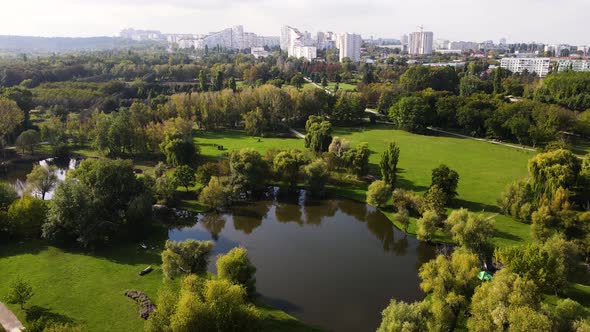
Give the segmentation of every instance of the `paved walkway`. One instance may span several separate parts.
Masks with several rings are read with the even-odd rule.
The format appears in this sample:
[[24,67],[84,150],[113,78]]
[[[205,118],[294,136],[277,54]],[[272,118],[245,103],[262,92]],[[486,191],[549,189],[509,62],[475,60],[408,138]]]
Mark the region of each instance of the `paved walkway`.
[[529,147],[517,145],[491,140],[464,135],[456,133],[450,132],[435,128],[431,127],[427,127],[427,129],[432,131],[463,138],[494,144],[523,150],[530,151],[536,151],[536,149]]
[[292,133],[297,137],[303,139],[305,139],[305,135],[300,132],[299,132],[292,128],[287,126],[288,130]]
[[21,322],[18,319],[4,304],[0,302],[0,325],[8,332],[20,332],[25,330],[25,328]]

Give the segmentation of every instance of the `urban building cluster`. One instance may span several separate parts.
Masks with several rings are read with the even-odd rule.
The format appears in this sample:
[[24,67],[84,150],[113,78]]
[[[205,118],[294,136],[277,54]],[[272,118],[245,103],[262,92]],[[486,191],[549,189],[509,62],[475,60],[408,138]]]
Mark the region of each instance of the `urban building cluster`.
[[360,62],[361,56],[362,37],[358,34],[326,32],[318,32],[315,39],[309,31],[302,31],[296,28],[286,25],[281,28],[281,40],[280,44],[282,50],[287,52],[289,56],[302,57],[311,60],[317,57],[317,51],[322,50],[335,48],[339,50],[339,57],[340,61],[347,58],[354,62]]
[[[482,42],[464,41],[453,41],[445,39],[434,39],[433,31],[425,31],[421,25],[418,31],[403,35],[400,40],[385,38],[363,40],[361,35],[353,33],[337,33],[330,31],[321,31],[314,34],[285,24],[281,29],[280,36],[261,36],[244,30],[243,26],[239,25],[220,31],[206,34],[164,34],[159,31],[127,29],[121,31],[120,37],[137,41],[162,41],[179,48],[193,48],[198,49],[218,47],[230,49],[249,50],[256,58],[270,56],[269,48],[278,47],[291,57],[302,58],[311,61],[318,59],[318,51],[338,49],[340,62],[348,59],[353,62],[360,62],[363,43],[375,45],[384,49],[397,49],[398,53],[407,54],[413,57],[407,63],[423,63],[429,65],[447,65],[460,66],[465,64],[458,60],[447,63],[425,63],[423,56],[435,54],[469,54],[473,56],[486,57],[493,50],[500,59],[500,66],[515,73],[533,73],[545,78],[551,71],[590,71],[589,46],[574,46],[565,44],[549,45],[537,43],[521,44],[508,44],[505,38],[501,38],[498,43],[488,40]],[[373,62],[371,58],[362,61]]]
[[212,32],[207,34],[162,34],[160,31],[127,29],[123,30],[119,35],[123,38],[139,41],[165,41],[180,48],[190,48],[201,49],[207,47],[211,48],[219,46],[224,48],[235,49],[243,49],[266,46],[271,47],[278,46],[280,39],[278,36],[260,36],[254,33],[249,32],[245,32],[243,26],[239,25],[216,32]]

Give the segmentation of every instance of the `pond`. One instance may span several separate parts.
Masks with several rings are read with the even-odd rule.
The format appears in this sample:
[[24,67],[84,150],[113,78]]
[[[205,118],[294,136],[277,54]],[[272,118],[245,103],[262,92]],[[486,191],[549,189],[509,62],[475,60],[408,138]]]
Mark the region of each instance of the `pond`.
[[[249,256],[256,267],[257,290],[262,301],[272,306],[283,310],[307,323],[332,331],[374,331],[380,323],[382,310],[387,306],[392,298],[407,301],[421,300],[424,296],[419,287],[418,267],[435,256],[435,248],[403,234],[379,211],[367,205],[348,200],[305,201],[304,196],[300,195],[299,199],[262,201],[232,208],[229,213],[201,215],[195,226],[169,230],[169,238],[173,240],[195,239],[200,240],[213,240],[215,244],[214,255],[225,253],[238,245],[248,249]],[[211,260],[210,269],[215,273],[215,259]]]
[[[22,196],[27,186],[26,177],[31,171],[34,165],[40,165],[46,167],[50,165],[56,166],[55,174],[58,176],[58,182],[63,182],[68,171],[76,168],[80,161],[74,158],[68,159],[63,159],[49,158],[38,162],[25,162],[16,164],[6,173],[0,174],[0,180],[5,181],[14,187],[19,196]],[[55,187],[45,195],[45,200],[48,200],[52,198]],[[40,198],[40,194],[35,196]]]

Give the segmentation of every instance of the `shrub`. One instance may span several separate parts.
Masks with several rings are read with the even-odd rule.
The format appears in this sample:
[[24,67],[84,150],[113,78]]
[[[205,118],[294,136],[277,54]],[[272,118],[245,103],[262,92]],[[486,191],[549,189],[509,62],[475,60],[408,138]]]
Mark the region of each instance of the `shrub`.
[[236,247],[226,254],[219,257],[216,264],[218,276],[223,279],[229,280],[231,282],[238,285],[242,285],[246,290],[251,297],[255,292],[255,286],[256,280],[254,276],[256,269],[252,264],[247,255],[247,249],[240,247]]
[[367,193],[367,203],[375,207],[380,207],[384,206],[391,195],[391,190],[390,186],[383,181],[379,180],[380,181],[374,181],[369,187]]
[[439,221],[439,217],[435,211],[429,211],[424,212],[423,216],[417,222],[418,229],[417,230],[417,238],[422,241],[431,241],[435,233],[437,228],[437,224]]
[[419,215],[423,212],[424,208],[424,203],[423,198],[419,195],[413,192],[408,191],[401,189],[397,189],[393,192],[392,199],[394,205],[398,211],[405,210],[411,212],[415,215]]

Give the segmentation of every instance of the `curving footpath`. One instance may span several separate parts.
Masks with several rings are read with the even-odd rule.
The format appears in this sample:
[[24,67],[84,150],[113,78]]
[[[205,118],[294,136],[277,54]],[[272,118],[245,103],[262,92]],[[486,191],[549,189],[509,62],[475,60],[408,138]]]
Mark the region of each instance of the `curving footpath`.
[[25,328],[21,322],[18,319],[4,304],[0,302],[0,325],[8,332],[20,332],[25,330]]

